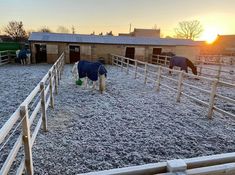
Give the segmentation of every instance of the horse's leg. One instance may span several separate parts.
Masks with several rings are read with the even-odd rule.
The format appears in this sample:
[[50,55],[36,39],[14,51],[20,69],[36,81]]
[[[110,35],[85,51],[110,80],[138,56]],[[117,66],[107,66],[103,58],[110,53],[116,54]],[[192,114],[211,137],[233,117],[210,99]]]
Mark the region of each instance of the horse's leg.
[[93,80],[93,84],[92,88],[95,89],[96,89],[96,83],[98,82],[94,81]]
[[88,81],[88,77],[85,77],[84,84],[85,88],[87,88]]
[[105,85],[106,87],[105,82],[105,75],[99,75],[99,89],[102,94],[105,90]]
[[[170,69],[173,69],[173,66],[169,66]],[[171,71],[169,69],[169,73],[171,76]]]

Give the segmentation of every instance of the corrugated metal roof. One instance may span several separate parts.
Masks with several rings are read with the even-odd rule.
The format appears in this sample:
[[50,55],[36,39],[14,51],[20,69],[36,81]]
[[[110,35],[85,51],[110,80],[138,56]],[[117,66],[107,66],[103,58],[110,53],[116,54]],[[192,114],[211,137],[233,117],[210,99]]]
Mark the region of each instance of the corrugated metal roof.
[[33,32],[29,37],[29,41],[50,42],[59,42],[80,43],[91,43],[96,44],[94,43],[101,44],[112,44],[133,45],[154,45],[158,46],[162,45],[173,46],[179,45],[184,46],[195,46],[197,45],[194,41],[185,39],[166,39],[160,38],[140,37],[119,36],[109,36],[91,35],[71,34],[51,33],[50,33]]

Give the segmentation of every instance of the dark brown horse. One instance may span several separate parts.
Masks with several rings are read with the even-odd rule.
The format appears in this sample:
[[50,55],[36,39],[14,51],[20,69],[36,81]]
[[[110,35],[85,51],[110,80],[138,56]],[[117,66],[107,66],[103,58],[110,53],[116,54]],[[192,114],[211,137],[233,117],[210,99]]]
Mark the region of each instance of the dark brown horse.
[[[192,70],[193,74],[197,75],[197,68],[188,58],[184,57],[177,56],[173,56],[172,58],[171,56],[169,68],[172,69],[173,69],[174,66],[180,67],[182,69],[180,70],[185,70],[186,73],[188,73],[188,68],[189,66]],[[171,71],[168,72],[171,73]]]

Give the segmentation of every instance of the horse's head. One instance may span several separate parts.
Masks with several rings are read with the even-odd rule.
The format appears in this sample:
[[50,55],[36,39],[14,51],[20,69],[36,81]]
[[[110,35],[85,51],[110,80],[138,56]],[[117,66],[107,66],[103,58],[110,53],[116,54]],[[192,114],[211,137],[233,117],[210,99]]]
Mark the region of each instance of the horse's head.
[[192,69],[193,74],[196,75],[197,75],[197,67],[195,66],[193,66]]
[[188,58],[186,61],[187,61],[187,66],[189,66],[191,68],[194,75],[197,75],[197,68],[192,62],[192,60],[191,62]]

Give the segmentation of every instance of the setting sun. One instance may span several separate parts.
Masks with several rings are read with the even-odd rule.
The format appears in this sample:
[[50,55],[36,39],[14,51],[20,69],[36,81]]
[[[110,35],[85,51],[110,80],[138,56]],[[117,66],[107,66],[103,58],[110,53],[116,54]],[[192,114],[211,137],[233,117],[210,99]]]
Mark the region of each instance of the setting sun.
[[207,42],[208,44],[212,44],[216,39],[218,35],[220,32],[221,31],[219,31],[215,28],[206,28],[204,32],[203,33],[201,38]]

